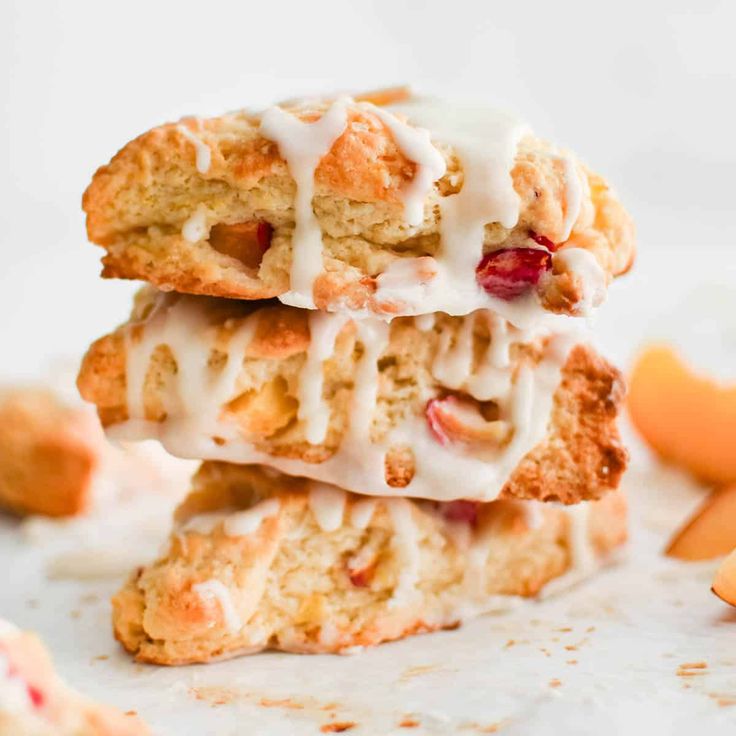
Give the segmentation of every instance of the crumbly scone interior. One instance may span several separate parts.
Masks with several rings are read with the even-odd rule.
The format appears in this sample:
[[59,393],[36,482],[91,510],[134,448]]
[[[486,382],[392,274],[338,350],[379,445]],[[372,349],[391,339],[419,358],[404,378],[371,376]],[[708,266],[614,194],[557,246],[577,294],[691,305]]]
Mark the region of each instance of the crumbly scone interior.
[[268,647],[299,651],[337,651],[447,626],[492,608],[498,595],[530,596],[564,573],[568,582],[590,573],[625,537],[625,505],[618,493],[571,510],[532,502],[500,501],[486,504],[448,503],[361,497],[324,484],[286,477],[258,468],[206,462],[196,478],[193,492],[180,507],[168,550],[155,563],[135,573],[114,600],[117,638],[141,659],[171,664],[210,659]]

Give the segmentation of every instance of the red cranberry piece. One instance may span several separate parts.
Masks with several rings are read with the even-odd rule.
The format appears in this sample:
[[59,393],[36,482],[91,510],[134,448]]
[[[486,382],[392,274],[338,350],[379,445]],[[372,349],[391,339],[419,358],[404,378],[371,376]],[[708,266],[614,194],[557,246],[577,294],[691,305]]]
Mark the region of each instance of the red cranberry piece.
[[257,241],[264,254],[270,246],[273,232],[273,228],[271,224],[264,221],[259,221],[257,229]]
[[555,252],[558,246],[558,245],[545,236],[537,233],[533,231],[529,231],[529,236],[533,241],[547,249],[552,252]]
[[27,689],[28,693],[34,707],[39,708],[43,707],[45,700],[44,696],[40,689],[32,685],[28,684]]
[[491,295],[504,300],[510,300],[521,295],[537,284],[542,274],[551,269],[552,262],[550,253],[544,250],[528,248],[508,248],[494,251],[483,256],[475,271],[478,283]]
[[445,402],[441,399],[430,399],[427,404],[425,413],[428,425],[433,436],[441,445],[446,446],[451,443],[451,439],[445,430],[445,426],[443,421],[442,408]]
[[449,521],[462,522],[474,525],[477,521],[479,502],[467,500],[458,500],[441,504],[441,510],[443,517]]

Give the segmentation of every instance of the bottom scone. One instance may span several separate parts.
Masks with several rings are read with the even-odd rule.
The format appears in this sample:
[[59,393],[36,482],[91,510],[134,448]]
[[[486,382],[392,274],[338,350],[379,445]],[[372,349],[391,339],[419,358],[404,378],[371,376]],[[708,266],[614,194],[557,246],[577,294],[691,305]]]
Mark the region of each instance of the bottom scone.
[[49,656],[40,640],[33,634],[21,631],[8,622],[0,619],[0,735],[7,736],[144,736],[150,733],[147,728],[134,714],[126,715],[113,708],[92,703],[68,688],[56,674]]
[[554,585],[591,572],[626,538],[626,505],[619,492],[572,507],[526,501],[458,502],[441,503],[401,498],[368,498],[308,480],[291,478],[262,467],[204,463],[194,480],[193,490],[178,510],[168,549],[156,563],[136,571],[112,601],[115,637],[141,661],[172,665],[208,661],[270,648],[299,652],[339,652],[450,626],[499,606],[499,596],[533,596],[552,580]]

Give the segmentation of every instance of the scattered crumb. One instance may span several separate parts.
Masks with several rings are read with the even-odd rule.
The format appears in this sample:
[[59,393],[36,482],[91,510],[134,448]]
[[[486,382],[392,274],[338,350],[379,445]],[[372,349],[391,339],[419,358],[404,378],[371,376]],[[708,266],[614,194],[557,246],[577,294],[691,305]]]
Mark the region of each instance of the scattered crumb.
[[442,668],[437,664],[431,664],[427,665],[419,665],[407,668],[400,676],[399,681],[405,682],[415,677],[441,670]]
[[591,633],[595,631],[596,629],[596,627],[595,626],[591,626],[586,629],[586,633]]
[[546,657],[551,657],[551,654],[548,649],[544,648],[545,647],[540,647],[539,650],[540,651],[545,654]]
[[568,651],[577,651],[578,648],[577,645],[567,645],[563,648]]
[[502,721],[491,724],[484,725],[473,722],[462,724],[461,728],[464,730],[473,730],[477,733],[486,734],[496,733],[505,725],[506,721]]
[[326,733],[341,733],[353,729],[357,724],[354,722],[346,721],[344,722],[338,722],[330,723],[323,725],[320,729],[321,732]]
[[556,629],[554,631],[562,633],[568,633],[573,631],[574,630],[570,627],[564,627]]
[[676,675],[680,677],[690,677],[708,674],[705,670],[707,669],[707,662],[702,662],[685,663],[680,665],[676,671]]
[[259,700],[259,706],[271,708],[274,707],[290,709],[304,709],[304,704],[292,700],[288,698],[280,699],[273,699],[264,697]]
[[107,655],[103,654],[103,655],[94,656],[93,661],[105,661],[109,659],[109,655]]
[[517,642],[513,639],[509,639],[506,643],[504,647],[505,649],[509,649],[514,646]]
[[578,660],[576,659],[571,659],[566,661],[566,663],[570,665],[574,665],[578,664]]
[[555,678],[549,681],[549,685],[550,687],[555,688],[559,687],[563,684],[562,683],[559,679]]
[[77,619],[81,618],[81,611],[74,609],[69,614],[72,619]]
[[127,710],[129,711],[125,711],[124,715],[127,716],[134,717],[138,715],[137,711],[133,710]]
[[189,692],[198,700],[209,702],[213,707],[227,704],[231,702],[235,699],[236,695],[233,691],[220,687],[192,687]]
[[416,728],[420,726],[420,722],[412,718],[405,718],[398,723],[399,727],[404,728]]
[[736,697],[732,696],[719,694],[715,693],[709,693],[708,695],[711,699],[715,700],[717,705],[720,707],[728,707],[736,705]]

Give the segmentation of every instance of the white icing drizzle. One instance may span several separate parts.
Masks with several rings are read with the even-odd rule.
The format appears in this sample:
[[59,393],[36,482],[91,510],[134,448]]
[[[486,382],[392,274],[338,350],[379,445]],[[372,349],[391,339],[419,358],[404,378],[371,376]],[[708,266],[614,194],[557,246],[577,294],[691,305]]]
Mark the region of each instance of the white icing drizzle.
[[258,530],[265,519],[276,516],[280,509],[280,502],[278,498],[269,498],[261,501],[250,508],[240,511],[224,511],[210,512],[196,515],[188,519],[179,530],[179,534],[191,531],[202,534],[210,534],[220,523],[225,534],[232,537],[241,536],[247,536]]
[[237,377],[241,369],[246,349],[250,343],[255,329],[255,321],[246,318],[228,341],[226,362],[218,373],[213,373],[209,360],[216,332],[208,324],[206,311],[201,308],[202,302],[195,297],[176,295],[159,295],[151,313],[145,321],[145,326],[137,341],[132,337],[138,325],[129,326],[125,335],[127,402],[129,418],[135,422],[145,420],[144,391],[145,380],[153,354],[158,346],[167,345],[173,354],[178,369],[164,396],[164,405],[168,415],[177,418],[166,420],[169,430],[183,436],[194,433],[206,436],[210,439],[222,429],[219,416],[223,404],[235,397]]
[[354,502],[351,507],[349,519],[351,526],[361,530],[366,529],[372,518],[375,512],[377,500],[373,498],[363,498]]
[[185,222],[182,228],[182,235],[184,239],[191,243],[197,243],[205,239],[209,236],[209,229],[207,221],[207,214],[205,208],[200,205],[196,210]]
[[334,314],[316,311],[309,314],[310,341],[305,362],[299,378],[299,398],[298,419],[305,423],[305,437],[310,444],[321,444],[325,439],[330,419],[329,407],[323,396],[324,371],[322,363],[333,355],[337,336],[348,319],[346,315]]
[[204,601],[208,603],[217,602],[221,609],[226,626],[231,634],[237,634],[243,627],[243,623],[235,607],[229,589],[220,581],[215,579],[211,579],[204,582],[193,585],[192,590]]
[[402,193],[406,221],[413,227],[423,223],[425,202],[434,185],[446,173],[446,165],[443,155],[432,145],[429,131],[423,128],[412,126],[401,120],[388,110],[368,103],[361,105],[375,114],[389,128],[396,143],[406,157],[416,164],[417,170],[412,180]]
[[474,331],[474,321],[475,315],[471,314],[461,320],[455,331],[444,329],[440,331],[440,341],[435,359],[432,366],[432,373],[435,378],[446,387],[453,389],[459,389],[465,384],[472,371],[473,363]]
[[195,146],[196,160],[196,167],[199,173],[205,174],[209,171],[211,164],[211,149],[194,133],[186,125],[180,124],[176,128]]
[[420,569],[420,554],[418,530],[413,518],[411,502],[404,498],[391,498],[384,501],[389,512],[394,529],[392,540],[399,562],[399,570],[397,582],[389,602],[389,606],[399,606],[407,604],[417,594],[416,585],[418,581]]
[[578,171],[573,158],[569,155],[563,155],[561,158],[564,164],[565,170],[565,215],[563,223],[563,231],[560,243],[567,241],[578,218],[581,209],[583,197],[583,189]]
[[278,146],[280,155],[284,158],[296,185],[294,208],[295,226],[292,238],[292,258],[290,291],[278,297],[282,302],[300,307],[314,308],[313,291],[314,281],[323,269],[322,254],[322,231],[312,208],[312,201],[314,194],[314,174],[321,160],[345,130],[347,125],[346,99],[339,99],[317,121],[310,123],[302,121],[294,115],[279,107],[272,107],[263,114],[259,132]]
[[590,316],[594,308],[602,304],[606,297],[607,278],[605,273],[595,257],[590,251],[580,248],[569,247],[559,251],[554,255],[553,259],[556,266],[575,275],[578,279],[583,288],[583,296],[576,306],[576,313],[585,316]]
[[[363,352],[355,368],[348,427],[335,454],[320,464],[262,453],[241,437],[237,425],[220,418],[221,407],[237,394],[236,381],[255,323],[247,318],[229,340],[225,367],[215,375],[208,363],[215,332],[207,323],[206,313],[194,298],[165,296],[153,309],[138,342],[128,337],[128,405],[131,421],[113,428],[112,436],[128,439],[157,437],[172,454],[185,457],[267,465],[290,475],[305,477],[370,495],[387,496],[404,495],[439,500],[459,498],[493,501],[522,457],[544,439],[562,365],[576,340],[568,334],[549,337],[543,358],[536,364],[521,363],[515,372],[514,380],[500,381],[499,375],[509,376],[508,359],[509,346],[523,335],[494,317],[485,316],[491,326],[491,343],[475,370],[467,358],[472,323],[481,316],[470,315],[457,332],[461,337],[444,366],[451,381],[481,400],[494,400],[499,406],[499,420],[509,423],[513,430],[511,441],[499,448],[494,445],[469,453],[461,443],[440,444],[433,435],[423,414],[407,416],[390,429],[381,441],[372,441],[371,432],[379,389],[379,360],[388,342],[389,326],[380,320],[367,318],[356,322],[356,340]],[[167,420],[157,424],[143,421],[142,388],[152,353],[159,344],[168,344],[177,362],[177,372],[163,391]],[[388,485],[385,477],[386,455],[394,447],[410,447],[414,457],[415,475],[407,486],[398,490]],[[426,401],[433,397],[433,392],[422,398]]]
[[[520,202],[514,188],[511,173],[519,141],[528,131],[527,126],[509,114],[492,109],[444,104],[434,100],[416,99],[406,103],[389,107],[384,114],[394,111],[402,113],[413,123],[429,130],[439,139],[452,145],[463,166],[463,185],[459,192],[439,199],[441,244],[435,278],[421,285],[411,284],[406,286],[401,314],[440,311],[453,315],[465,314],[482,307],[490,308],[520,326],[529,325],[538,318],[542,310],[535,293],[509,301],[493,298],[476,283],[475,270],[482,256],[485,225],[498,222],[505,228],[513,228],[518,220]],[[397,143],[406,157],[415,161],[426,161],[437,153],[429,136],[417,136],[408,141],[396,135]],[[380,278],[376,301],[400,302],[400,291],[393,282],[390,294],[382,295]]]
[[308,503],[310,509],[322,531],[329,532],[335,531],[342,526],[347,494],[342,489],[332,486],[314,483],[310,486]]

